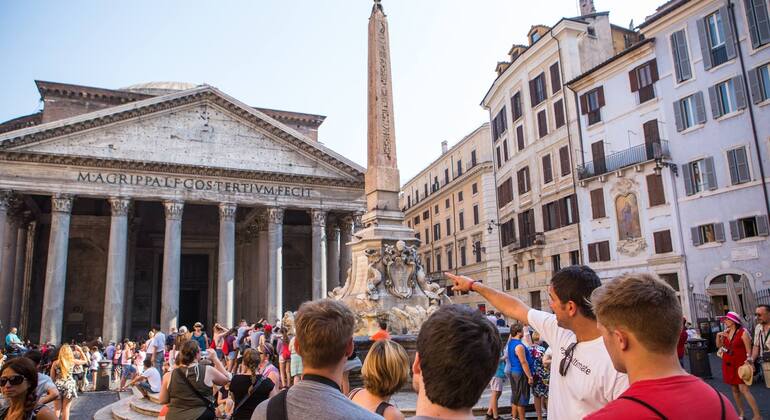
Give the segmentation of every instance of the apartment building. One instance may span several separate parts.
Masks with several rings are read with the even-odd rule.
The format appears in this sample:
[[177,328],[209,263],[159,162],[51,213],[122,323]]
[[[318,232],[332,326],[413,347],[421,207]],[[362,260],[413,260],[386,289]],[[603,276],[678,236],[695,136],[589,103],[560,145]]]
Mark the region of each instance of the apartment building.
[[668,138],[671,130],[664,109],[666,102],[661,93],[658,61],[655,55],[656,38],[649,38],[636,43],[610,59],[566,83],[578,98],[579,153],[577,153],[576,188],[582,249],[586,261],[604,281],[628,272],[653,272],[666,281],[680,294],[686,316],[691,320],[687,296],[687,280],[682,232],[679,221],[677,192],[675,186],[678,166],[672,164]]
[[501,288],[500,249],[497,234],[490,226],[496,217],[495,183],[490,138],[490,125],[485,123],[450,148],[445,140],[441,145],[441,155],[418,174],[403,185],[400,198],[406,225],[414,230],[420,242],[418,251],[429,279],[444,285],[455,303],[461,303],[487,310],[486,303],[476,294],[454,295],[442,272],[447,271],[469,276],[496,288]]
[[592,2],[585,1],[580,3],[582,16],[561,19],[552,27],[534,25],[527,35],[527,45],[514,45],[509,52],[510,60],[497,65],[498,76],[480,104],[490,113],[498,203],[498,218],[493,224],[500,236],[503,273],[503,290],[515,295],[537,308],[547,308],[547,286],[551,276],[563,266],[581,263],[578,227],[579,218],[574,183],[574,157],[579,150],[575,95],[563,86],[563,81],[572,79],[614,56],[636,40],[636,33],[610,24],[608,12],[594,13]]
[[[770,27],[767,0],[708,0],[696,1],[674,0],[664,4],[639,27],[641,34],[653,43],[659,79],[653,83],[663,114],[659,120],[665,127],[671,158],[679,173],[673,178],[676,192],[665,199],[678,202],[682,235],[672,235],[672,242],[681,241],[686,258],[688,289],[692,291],[692,311],[695,318],[710,318],[729,309],[741,312],[755,299],[770,296],[770,249],[768,219],[770,212],[766,173],[770,165],[768,150],[770,138]],[[737,291],[738,301],[730,297],[733,288]]]

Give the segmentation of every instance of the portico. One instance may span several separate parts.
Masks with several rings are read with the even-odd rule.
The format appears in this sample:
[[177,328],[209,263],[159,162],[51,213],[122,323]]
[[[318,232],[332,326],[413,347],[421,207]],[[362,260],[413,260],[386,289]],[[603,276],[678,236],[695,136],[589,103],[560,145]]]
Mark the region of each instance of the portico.
[[[102,338],[105,342],[143,334],[151,324],[159,323],[164,330],[201,320],[209,329],[214,322],[231,327],[242,317],[252,320],[262,317],[274,321],[306,300],[319,298],[344,281],[350,257],[351,222],[364,208],[362,168],[268,115],[242,104],[208,85],[133,102],[32,127],[0,134],[0,232],[3,236],[1,294],[27,304],[7,306],[9,314],[1,313],[3,327],[17,319],[25,336],[40,342]],[[7,280],[5,264],[21,266]]]

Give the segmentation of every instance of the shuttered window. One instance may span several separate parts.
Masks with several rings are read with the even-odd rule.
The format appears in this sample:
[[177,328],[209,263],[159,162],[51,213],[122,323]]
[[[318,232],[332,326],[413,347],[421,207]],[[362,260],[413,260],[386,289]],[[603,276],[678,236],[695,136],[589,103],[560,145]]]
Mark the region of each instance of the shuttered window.
[[540,73],[537,77],[529,82],[529,86],[531,102],[531,106],[534,107],[544,101],[547,97],[545,77],[545,73]]
[[709,96],[713,119],[716,119],[722,116],[745,108],[747,104],[746,99],[743,77],[739,75],[732,79],[727,80],[713,86],[709,87]]
[[519,194],[523,194],[530,191],[530,185],[529,168],[525,167],[517,172],[517,176],[518,190]]
[[445,221],[446,227],[446,234],[447,236],[451,235],[451,221],[450,219],[446,219]]
[[599,188],[591,191],[590,194],[591,199],[592,217],[594,220],[606,217],[606,214],[604,200],[603,189]]
[[506,163],[509,159],[509,156],[508,139],[504,139],[502,143],[503,147],[503,154],[504,160]]
[[602,241],[588,244],[589,262],[601,262],[610,261],[610,254],[609,241]]
[[666,203],[662,180],[662,176],[657,174],[646,175],[647,188],[649,200],[649,206],[651,207],[664,204]]
[[501,137],[505,133],[507,129],[507,121],[506,108],[504,105],[492,121],[492,128],[493,140],[495,141]]
[[464,230],[465,226],[464,219],[464,212],[459,212],[458,216],[459,228],[460,230]]
[[768,236],[768,219],[766,215],[759,216],[756,216],[730,221],[731,238],[735,241],[751,237],[764,236]]
[[550,154],[542,157],[543,179],[544,184],[547,184],[553,181],[553,176],[551,158]]
[[519,151],[523,150],[525,148],[525,144],[524,131],[523,125],[519,125],[516,129],[516,133],[517,147]]
[[513,200],[513,196],[512,179],[513,178],[509,177],[498,187],[498,204],[499,208],[502,208]]
[[629,76],[631,92],[638,92],[639,103],[643,103],[654,98],[655,97],[654,84],[658,79],[658,73],[656,60],[653,59],[637,67],[629,72]]
[[563,100],[560,99],[554,103],[554,116],[556,128],[562,127],[565,123],[564,105]]
[[577,200],[574,194],[543,205],[542,208],[544,231],[549,231],[570,225],[578,222]]
[[706,119],[706,114],[704,100],[702,92],[698,92],[673,103],[674,105],[675,122],[677,131],[683,131],[695,125],[705,123]]
[[698,34],[704,68],[708,70],[736,57],[736,50],[733,27],[729,15],[727,7],[725,6],[704,18],[697,21]]
[[692,70],[690,62],[690,56],[687,44],[685,29],[672,33],[670,39],[676,77],[678,82],[682,82],[692,78]]
[[691,238],[694,246],[699,246],[703,244],[717,242],[724,242],[725,238],[724,223],[712,223],[708,224],[702,225],[691,228]]
[[768,10],[768,5],[767,0],[743,0],[744,5],[748,22],[749,31],[752,45],[755,49],[765,44],[770,43],[770,20]]
[[502,246],[507,246],[511,244],[516,241],[515,228],[515,219],[511,218],[511,219],[501,225],[500,227]]
[[561,90],[561,82],[559,66],[559,62],[555,62],[557,63],[552,64],[549,69],[550,73],[551,83],[552,94],[554,94]]
[[673,251],[670,232],[669,230],[663,230],[665,231],[653,232],[655,251],[656,254],[668,253]]
[[548,133],[548,129],[547,118],[546,109],[540,111],[537,115],[538,131],[539,138],[545,137]]
[[523,248],[530,246],[534,243],[535,231],[534,209],[530,209],[518,214],[519,230],[519,238],[520,243],[519,246]]
[[769,99],[770,99],[770,64],[766,64],[748,71],[750,91],[753,103],[757,104]]
[[501,167],[502,163],[500,146],[496,146],[496,158],[498,170]]
[[474,225],[478,225],[479,223],[479,209],[478,205],[473,205],[473,217]]
[[568,176],[571,172],[571,167],[569,155],[569,150],[567,146],[559,148],[559,155],[561,174],[563,176]]
[[682,165],[682,169],[686,195],[689,196],[707,190],[714,190],[718,188],[716,175],[714,169],[714,162],[712,156],[707,158],[698,160]]
[[727,157],[731,180],[732,185],[735,185],[751,181],[748,159],[747,158],[746,148],[742,146],[738,148],[727,151]]
[[523,114],[521,100],[521,92],[516,92],[511,99],[511,103],[513,118],[513,122],[520,118]]
[[601,115],[600,110],[605,105],[605,101],[603,87],[598,87],[580,96],[581,114],[587,115],[588,121],[588,125],[592,125],[601,121]]

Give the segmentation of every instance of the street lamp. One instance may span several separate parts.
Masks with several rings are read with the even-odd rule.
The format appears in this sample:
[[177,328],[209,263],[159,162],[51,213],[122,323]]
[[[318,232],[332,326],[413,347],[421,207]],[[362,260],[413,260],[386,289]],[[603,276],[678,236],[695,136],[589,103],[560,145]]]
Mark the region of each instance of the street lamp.
[[494,220],[490,220],[488,223],[487,230],[488,234],[492,234],[492,233],[494,226],[500,227],[502,224],[498,223]]
[[653,169],[655,175],[661,176],[662,168],[669,167],[672,173],[676,176],[678,176],[678,169],[677,165],[665,161],[661,158],[655,158],[655,166]]

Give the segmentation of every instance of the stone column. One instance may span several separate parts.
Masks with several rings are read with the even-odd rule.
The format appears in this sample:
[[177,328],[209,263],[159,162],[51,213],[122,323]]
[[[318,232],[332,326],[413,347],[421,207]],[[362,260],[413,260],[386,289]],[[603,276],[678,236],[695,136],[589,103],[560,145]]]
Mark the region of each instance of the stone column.
[[16,248],[15,254],[14,273],[12,297],[12,302],[9,326],[20,327],[23,289],[24,285],[27,241],[29,223],[31,222],[31,212],[27,211],[20,216],[20,220],[17,231]]
[[328,223],[326,228],[327,250],[327,288],[324,292],[324,294],[332,290],[336,287],[340,286],[340,248],[339,237],[340,231],[338,223]]
[[40,342],[44,343],[49,342],[57,345],[61,344],[64,312],[64,304],[70,222],[73,199],[72,195],[58,194],[52,197],[52,203],[51,222],[42,312]]
[[234,263],[235,247],[235,217],[237,206],[232,203],[220,203],[219,208],[220,221],[219,238],[218,271],[217,296],[217,322],[229,328],[234,326],[234,318],[235,284],[234,275],[235,267]]
[[12,308],[15,298],[13,294],[14,290],[15,269],[17,246],[17,233],[20,223],[20,216],[18,212],[18,208],[13,205],[16,200],[12,198],[12,207],[7,211],[6,222],[4,225],[4,236],[0,238],[0,252],[2,255],[2,270],[0,270],[0,334],[5,335],[11,328],[18,325],[12,325]]
[[353,217],[349,216],[343,218],[340,224],[340,236],[339,279],[339,284],[343,286],[346,284],[348,272],[351,266],[352,260],[351,248],[349,244],[352,240],[353,226]]
[[326,295],[327,285],[327,274],[326,225],[326,212],[319,210],[311,210],[312,236],[312,296],[313,300],[320,299]]
[[267,251],[268,255],[267,278],[268,283],[267,316],[267,320],[281,319],[283,310],[282,301],[282,292],[283,280],[282,276],[283,264],[283,257],[282,253],[283,241],[283,222],[284,210],[280,208],[267,208]]
[[6,227],[7,219],[7,215],[10,204],[10,192],[2,190],[0,190],[0,273],[3,272],[3,246],[2,242],[5,236]]
[[164,201],[166,223],[165,228],[162,283],[161,304],[161,329],[166,332],[172,327],[177,328],[179,311],[181,247],[182,217],[184,203],[179,201]]
[[126,269],[128,234],[128,214],[130,206],[130,199],[112,196],[109,200],[111,207],[111,219],[105,291],[102,332],[103,343],[118,342],[123,338],[124,318],[125,311],[124,298],[126,290]]

